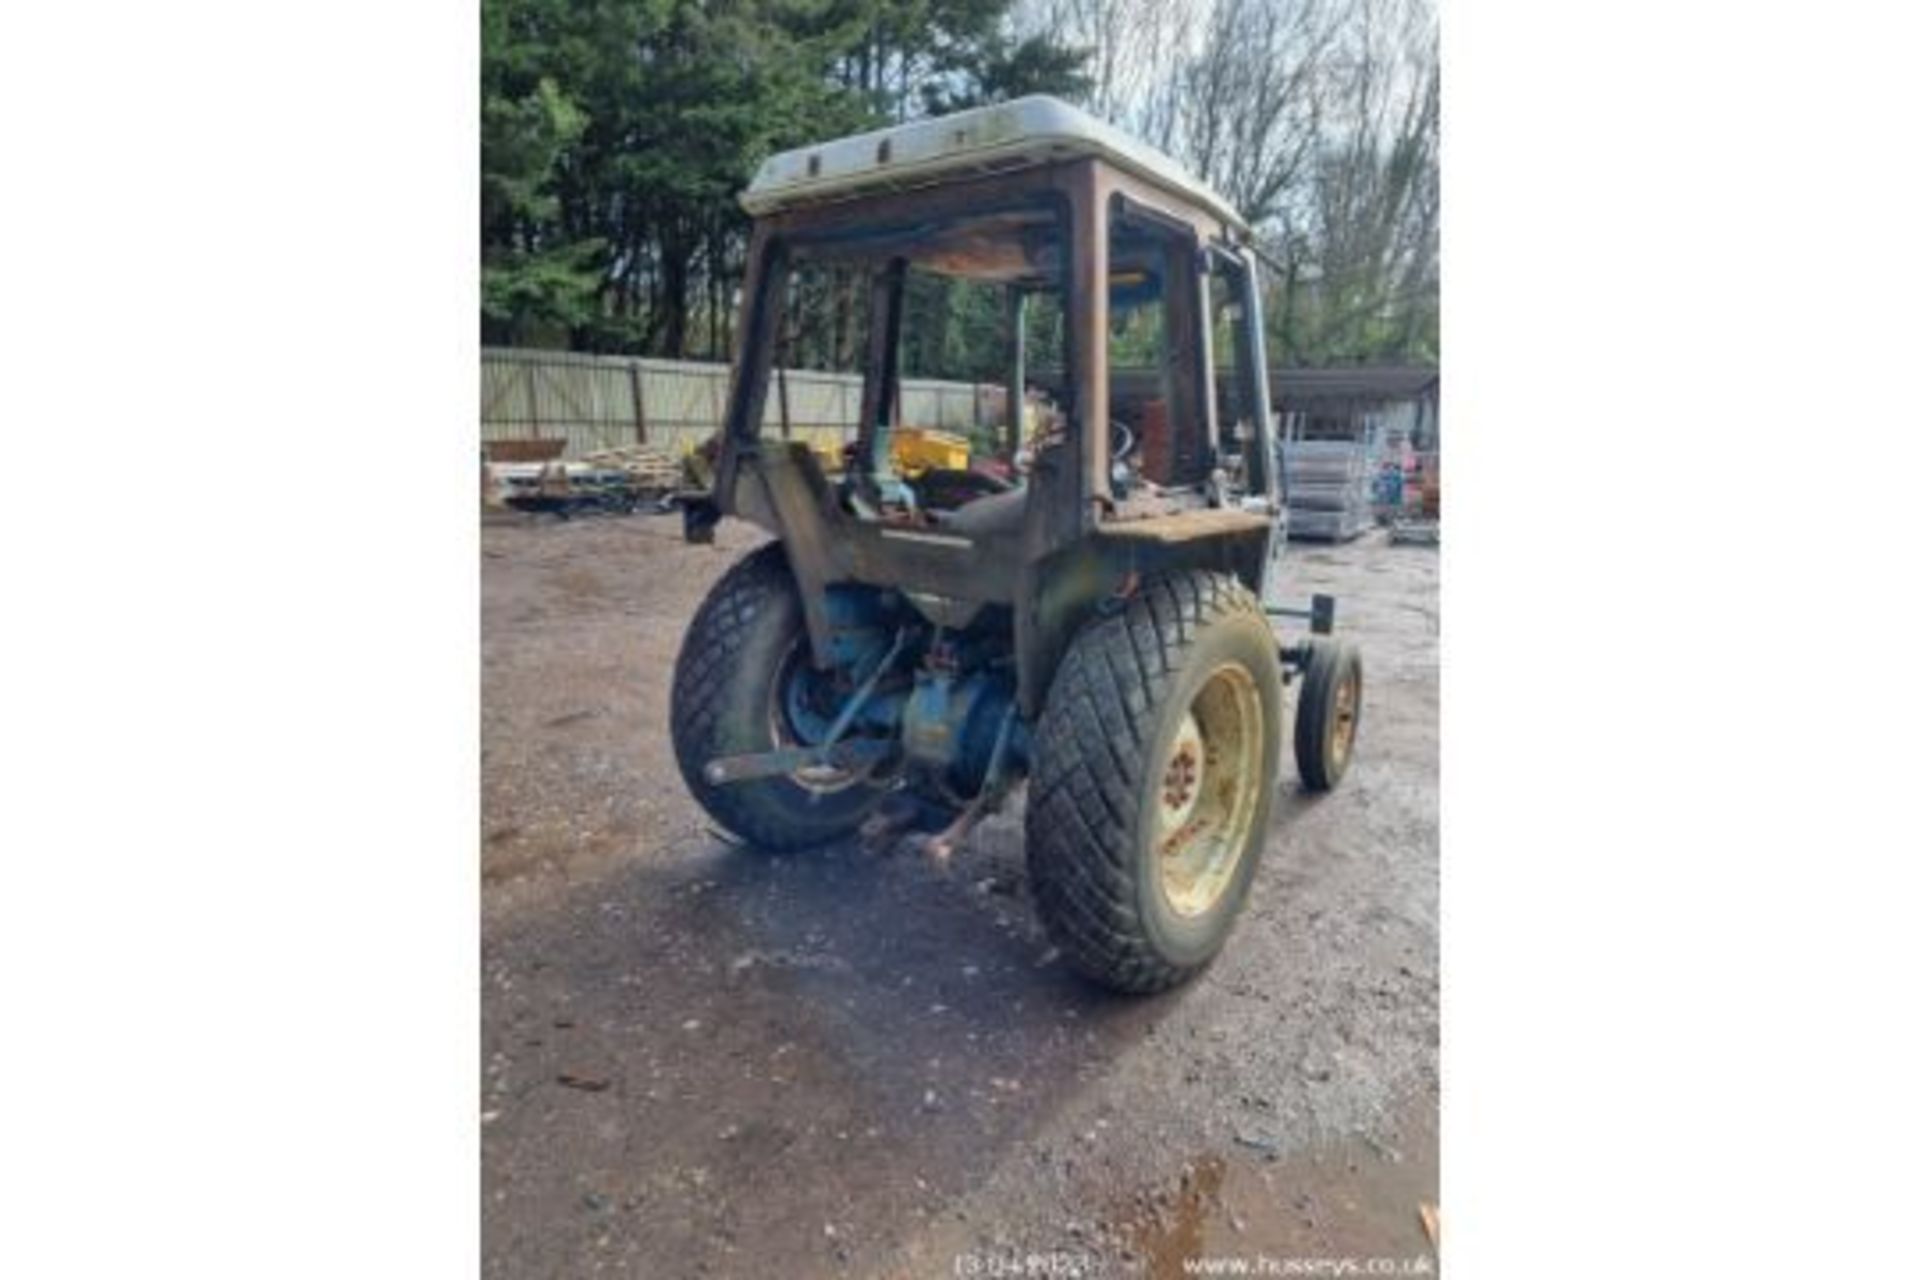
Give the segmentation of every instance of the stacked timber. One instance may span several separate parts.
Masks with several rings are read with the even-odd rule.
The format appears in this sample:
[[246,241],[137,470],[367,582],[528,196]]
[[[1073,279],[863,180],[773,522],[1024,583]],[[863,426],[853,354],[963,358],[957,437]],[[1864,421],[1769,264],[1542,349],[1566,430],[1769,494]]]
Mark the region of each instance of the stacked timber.
[[626,473],[636,491],[649,494],[666,494],[681,486],[682,463],[663,449],[647,445],[633,445],[596,451],[584,455],[581,461],[589,467]]

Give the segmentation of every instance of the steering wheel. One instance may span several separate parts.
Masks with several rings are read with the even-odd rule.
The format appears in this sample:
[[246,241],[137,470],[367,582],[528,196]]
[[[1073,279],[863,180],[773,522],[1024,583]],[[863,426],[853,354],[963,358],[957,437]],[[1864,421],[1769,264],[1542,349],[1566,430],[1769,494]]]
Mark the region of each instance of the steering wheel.
[[1135,480],[1134,469],[1128,460],[1135,448],[1137,441],[1133,430],[1118,420],[1109,420],[1109,483],[1114,496],[1123,499],[1131,492]]
[[[1131,428],[1118,419],[1109,419],[1109,465],[1123,464],[1133,455],[1137,444],[1137,437]],[[1016,457],[1013,464],[1016,471],[1023,474],[1031,468],[1032,455],[1056,442],[1061,437],[1056,433],[1052,434],[1042,433],[1041,439],[1023,446],[1022,453],[1027,455],[1024,459]]]

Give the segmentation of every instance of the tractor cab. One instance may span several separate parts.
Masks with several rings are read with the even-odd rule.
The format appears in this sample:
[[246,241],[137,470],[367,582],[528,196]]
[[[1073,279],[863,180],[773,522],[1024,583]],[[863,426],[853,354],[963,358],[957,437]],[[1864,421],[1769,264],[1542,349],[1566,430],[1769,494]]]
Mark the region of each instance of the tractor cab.
[[[1260,295],[1247,228],[1222,198],[1158,153],[1060,101],[1038,96],[788,151],[768,158],[741,199],[754,218],[740,350],[711,509],[694,515],[738,514],[786,535],[797,523],[815,524],[835,563],[827,572],[861,577],[875,568],[928,596],[1018,605],[1016,573],[980,571],[986,561],[1036,560],[1103,533],[1155,548],[1225,538],[1226,566],[1254,584],[1285,538],[1260,332]],[[965,325],[977,382],[992,387],[988,431],[977,430],[963,465],[913,466],[927,432],[945,424],[916,420],[919,397],[903,393],[903,365]],[[775,374],[792,360],[840,356],[861,373],[857,436],[845,450],[826,447]],[[799,491],[826,496],[815,519],[795,513]]]

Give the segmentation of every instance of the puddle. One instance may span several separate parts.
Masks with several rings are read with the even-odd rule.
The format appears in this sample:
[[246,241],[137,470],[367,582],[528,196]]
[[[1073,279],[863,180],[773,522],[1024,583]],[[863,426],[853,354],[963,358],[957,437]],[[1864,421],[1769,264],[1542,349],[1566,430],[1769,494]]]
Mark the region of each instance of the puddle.
[[1221,1209],[1220,1191],[1227,1172],[1224,1160],[1210,1156],[1197,1160],[1183,1177],[1178,1191],[1170,1196],[1153,1197],[1130,1218],[1117,1224],[1117,1233],[1144,1262],[1146,1274],[1154,1280],[1174,1280],[1187,1274],[1185,1260],[1203,1256],[1206,1221]]

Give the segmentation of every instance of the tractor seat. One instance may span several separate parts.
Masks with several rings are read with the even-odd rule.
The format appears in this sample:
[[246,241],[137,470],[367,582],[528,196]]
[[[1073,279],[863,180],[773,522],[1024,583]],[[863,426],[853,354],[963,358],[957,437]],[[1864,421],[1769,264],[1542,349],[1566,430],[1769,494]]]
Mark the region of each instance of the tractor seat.
[[958,508],[942,522],[944,528],[971,538],[989,537],[1017,532],[1023,524],[1027,501],[1028,491],[1023,487],[978,498]]

